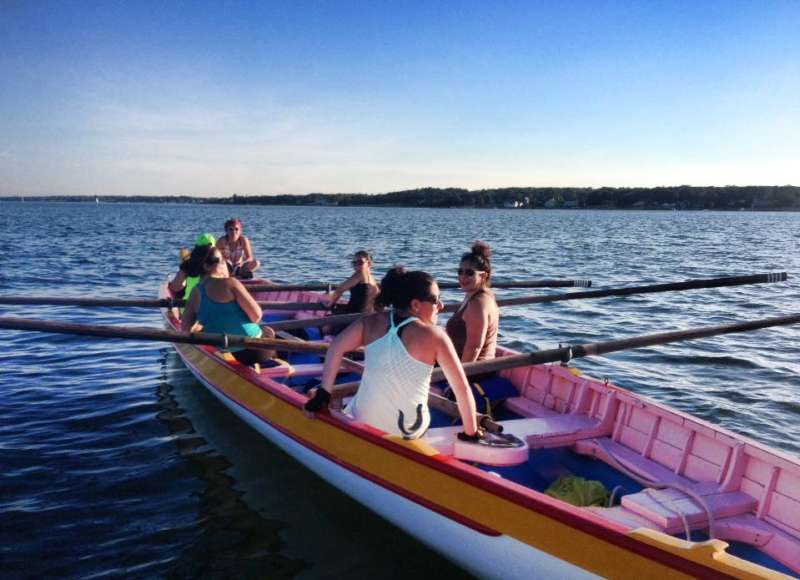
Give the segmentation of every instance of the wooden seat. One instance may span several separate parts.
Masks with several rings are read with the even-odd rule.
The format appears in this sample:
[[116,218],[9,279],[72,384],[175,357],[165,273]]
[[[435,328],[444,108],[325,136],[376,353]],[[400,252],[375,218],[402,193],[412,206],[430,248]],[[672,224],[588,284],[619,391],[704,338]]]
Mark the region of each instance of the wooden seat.
[[543,405],[525,397],[513,397],[505,400],[505,407],[509,410],[519,415],[526,417],[551,417],[560,415],[561,414]]
[[[691,529],[708,527],[708,515],[705,508],[690,496],[677,489],[669,488],[667,489],[646,489],[640,492],[623,496],[621,502],[621,506],[645,518],[671,534],[684,530],[684,519]],[[741,492],[720,492],[716,489],[691,484],[687,482],[686,487],[701,496],[707,507],[710,511],[715,522],[720,518],[749,513],[757,507],[757,499]]]

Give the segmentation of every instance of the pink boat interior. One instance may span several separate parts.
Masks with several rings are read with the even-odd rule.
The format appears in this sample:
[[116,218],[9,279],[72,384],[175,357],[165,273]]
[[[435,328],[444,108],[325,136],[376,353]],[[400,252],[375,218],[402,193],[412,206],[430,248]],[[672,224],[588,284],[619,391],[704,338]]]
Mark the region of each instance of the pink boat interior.
[[[524,367],[498,373],[514,388],[512,394],[491,403],[494,415],[505,431],[525,442],[514,449],[482,447],[460,441],[455,437],[461,427],[451,418],[432,409],[433,424],[422,440],[443,454],[492,474],[496,483],[539,495],[563,474],[601,481],[612,492],[609,506],[579,508],[595,524],[630,531],[644,527],[696,542],[714,537],[728,542],[727,552],[784,574],[800,577],[800,460],[669,408],[631,392],[556,364]],[[287,365],[252,373],[251,379],[270,390],[279,386],[302,394],[319,383],[323,363],[319,357],[306,354],[285,354]],[[259,293],[258,300],[317,303],[321,295],[308,292],[289,291]],[[265,311],[264,322],[318,317],[320,310],[301,311]],[[357,381],[359,364],[355,362],[341,373],[338,382]],[[316,328],[299,333],[303,339],[320,339]],[[342,413],[334,413],[344,421],[359,424]],[[513,354],[500,348],[498,355]],[[241,366],[235,360],[226,364]]]

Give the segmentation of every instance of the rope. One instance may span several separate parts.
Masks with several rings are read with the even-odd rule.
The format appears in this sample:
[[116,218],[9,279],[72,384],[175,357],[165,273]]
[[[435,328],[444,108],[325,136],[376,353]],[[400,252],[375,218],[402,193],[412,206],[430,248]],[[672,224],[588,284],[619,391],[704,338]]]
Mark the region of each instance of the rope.
[[654,488],[647,488],[643,492],[655,502],[663,506],[666,501],[669,505],[665,507],[678,514],[682,521],[686,538],[687,541],[691,541],[691,533],[688,521],[685,515],[678,507],[673,499],[666,497],[657,497],[656,492],[660,490]]
[[613,489],[609,497],[609,499],[607,503],[607,507],[613,507],[615,499],[616,499],[616,493],[621,490],[626,492],[626,490],[622,485],[618,485],[613,488]]
[[[660,489],[673,488],[683,493],[693,500],[706,512],[708,524],[708,533],[710,538],[714,539],[713,517],[713,513],[707,502],[698,494],[694,491],[680,484],[672,483],[658,483],[641,476],[632,471],[621,463],[605,445],[600,439],[595,438],[591,440],[598,445],[607,455],[616,468],[641,485],[655,489]],[[687,540],[691,541],[688,528],[688,521],[685,521],[687,536]],[[684,515],[677,509],[677,513],[685,520]]]

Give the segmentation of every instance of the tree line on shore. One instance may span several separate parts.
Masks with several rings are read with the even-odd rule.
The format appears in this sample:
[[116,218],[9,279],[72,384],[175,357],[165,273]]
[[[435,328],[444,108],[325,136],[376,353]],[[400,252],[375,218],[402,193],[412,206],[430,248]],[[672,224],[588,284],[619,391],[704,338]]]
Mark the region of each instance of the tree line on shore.
[[[28,198],[30,200],[69,201],[196,203],[247,205],[295,205],[424,207],[519,208],[546,209],[636,209],[691,210],[800,210],[800,186],[746,186],[698,187],[681,186],[646,188],[614,188],[519,187],[473,190],[454,188],[424,188],[379,194],[338,193],[334,194],[312,193],[301,195],[234,195],[227,197],[158,196],[40,196]],[[23,196],[5,196],[1,200],[20,200]]]

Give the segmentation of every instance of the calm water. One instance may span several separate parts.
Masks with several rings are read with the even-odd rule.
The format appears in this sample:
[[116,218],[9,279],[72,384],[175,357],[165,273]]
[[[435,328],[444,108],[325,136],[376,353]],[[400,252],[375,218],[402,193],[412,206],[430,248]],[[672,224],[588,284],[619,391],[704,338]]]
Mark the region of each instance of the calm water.
[[[113,576],[310,578],[353,574],[360,577],[452,576],[460,573],[445,561],[325,484],[234,418],[193,380],[170,348],[164,345],[0,331],[0,575],[7,579],[46,575],[91,578]],[[789,283],[520,307],[503,310],[501,343],[519,349],[551,348],[562,342],[585,342],[780,315],[800,310],[800,214],[767,213],[519,211],[189,206],[127,204],[0,203],[0,293],[75,296],[154,297],[158,282],[177,266],[179,247],[190,245],[198,231],[220,232],[224,218],[240,216],[269,277],[294,282],[343,279],[349,272],[349,252],[365,247],[374,251],[378,273],[397,262],[452,280],[458,257],[475,238],[492,243],[497,278],[589,277],[599,287],[787,270]],[[795,455],[800,453],[800,327],[775,329],[622,353],[574,363],[579,368]],[[161,325],[156,311],[0,306],[0,314],[99,324]],[[532,294],[505,290],[501,296]]]

